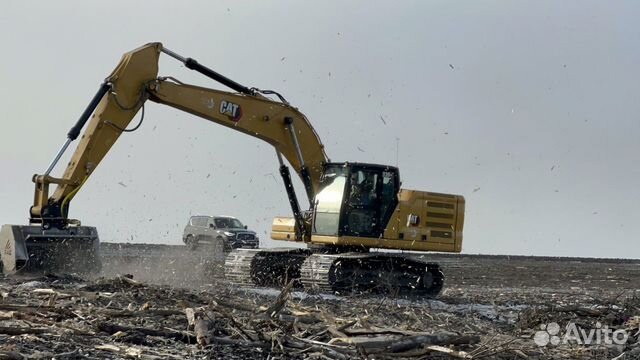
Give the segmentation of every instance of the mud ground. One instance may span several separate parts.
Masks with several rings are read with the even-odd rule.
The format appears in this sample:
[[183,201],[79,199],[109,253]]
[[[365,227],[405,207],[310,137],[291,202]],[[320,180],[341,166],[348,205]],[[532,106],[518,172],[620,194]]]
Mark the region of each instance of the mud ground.
[[[351,358],[446,358],[555,359],[559,358],[608,359],[640,359],[640,260],[632,260],[429,254],[428,260],[440,263],[446,275],[445,289],[437,299],[431,299],[365,294],[310,294],[292,292],[277,321],[262,322],[258,313],[278,300],[280,289],[239,289],[228,284],[220,274],[219,259],[213,259],[205,252],[192,253],[180,246],[105,244],[103,248],[103,271],[98,278],[84,279],[58,274],[54,276],[12,276],[0,280],[0,328],[38,328],[41,332],[18,334],[0,333],[0,358],[235,358],[240,359],[279,358]],[[214,343],[203,345],[190,340],[188,319],[181,313],[187,308],[213,309],[212,304],[230,314],[236,325],[219,323],[218,338],[243,338],[235,332],[244,327],[263,334],[274,334],[272,347],[246,343]],[[401,353],[367,350],[356,343],[364,336],[375,337],[403,334],[435,334],[444,332],[479,338],[478,342],[444,345],[451,353],[422,347]],[[587,337],[564,341],[563,336],[573,324],[585,334],[603,329],[624,331],[629,337],[621,344],[603,340],[587,344]],[[540,346],[533,337],[544,340],[544,333],[550,341],[557,334],[560,343]],[[543,327],[551,323],[558,323],[560,332],[549,334]],[[298,349],[291,340],[300,338],[312,345]],[[349,339],[348,345],[332,331],[337,328]],[[169,334],[144,334],[150,329],[165,329]],[[128,331],[114,331],[118,323]],[[317,320],[307,324],[307,315]],[[293,324],[284,323],[293,317]]]

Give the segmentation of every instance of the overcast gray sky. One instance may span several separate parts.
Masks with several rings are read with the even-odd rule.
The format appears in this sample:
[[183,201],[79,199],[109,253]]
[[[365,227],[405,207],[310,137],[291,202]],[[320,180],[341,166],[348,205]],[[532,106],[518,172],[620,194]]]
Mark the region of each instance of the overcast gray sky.
[[[638,239],[640,232],[640,137],[638,68],[640,64],[640,3],[636,1],[418,1],[380,2],[294,1],[262,2],[3,1],[0,13],[0,170],[0,223],[26,223],[33,194],[32,173],[42,173],[98,87],[126,51],[155,40],[187,57],[191,56],[244,85],[279,90],[312,121],[332,160],[396,164],[397,153],[404,188],[463,194],[467,201],[463,252],[472,253],[618,257],[640,258]],[[71,204],[71,216],[98,227],[102,240],[180,244],[182,230],[190,214],[225,214],[238,216],[266,240],[273,216],[291,213],[278,173],[276,156],[268,144],[170,108],[149,102],[144,124],[138,132],[123,135]],[[165,57],[159,73],[209,87],[218,86]]]

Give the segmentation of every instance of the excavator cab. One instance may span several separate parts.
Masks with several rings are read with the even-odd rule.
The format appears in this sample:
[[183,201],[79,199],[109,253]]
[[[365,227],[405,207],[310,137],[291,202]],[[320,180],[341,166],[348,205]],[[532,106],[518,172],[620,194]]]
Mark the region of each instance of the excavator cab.
[[397,194],[400,188],[399,173],[398,169],[390,166],[355,163],[330,163],[325,165],[325,169],[320,181],[320,190],[316,196],[312,235],[329,236],[345,236],[379,238],[382,234],[387,223],[398,202]]

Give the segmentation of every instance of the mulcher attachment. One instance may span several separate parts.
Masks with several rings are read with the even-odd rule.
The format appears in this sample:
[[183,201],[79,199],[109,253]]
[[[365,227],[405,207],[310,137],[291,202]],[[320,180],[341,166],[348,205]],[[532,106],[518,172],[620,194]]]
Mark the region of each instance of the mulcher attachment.
[[41,226],[27,225],[3,225],[0,229],[0,272],[7,274],[19,272],[38,273],[61,272],[86,274],[99,272],[101,268],[99,253],[99,238],[95,227],[81,226],[70,226],[65,229],[50,228],[45,230]]

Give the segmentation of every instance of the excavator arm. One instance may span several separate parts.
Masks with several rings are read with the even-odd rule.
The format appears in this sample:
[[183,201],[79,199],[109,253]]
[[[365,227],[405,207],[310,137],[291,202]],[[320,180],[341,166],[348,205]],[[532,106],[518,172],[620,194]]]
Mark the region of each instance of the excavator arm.
[[[36,175],[33,179],[36,185],[34,203],[30,210],[32,223],[41,223],[46,227],[65,227],[72,221],[68,219],[69,203],[87,180],[122,133],[126,131],[135,116],[141,109],[144,117],[144,105],[147,100],[170,106],[263,140],[272,145],[276,150],[294,214],[298,221],[297,228],[302,233],[304,229],[300,212],[287,169],[282,160],[282,156],[287,159],[303,182],[310,204],[319,188],[323,165],[328,162],[322,143],[307,118],[277,93],[243,86],[201,65],[191,58],[185,58],[165,48],[159,43],[150,43],[125,54],[113,73],[107,78],[76,124],[69,132],[67,140],[44,175]],[[239,92],[233,93],[185,84],[171,78],[158,77],[158,60],[162,51],[184,63],[188,67]],[[79,134],[86,123],[86,128],[72,157],[62,177],[55,178],[48,175],[66,148]],[[281,101],[274,101],[262,94],[275,94],[279,96]],[[49,198],[49,184],[57,184],[55,191]]]

